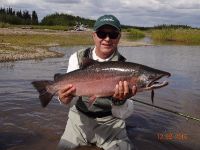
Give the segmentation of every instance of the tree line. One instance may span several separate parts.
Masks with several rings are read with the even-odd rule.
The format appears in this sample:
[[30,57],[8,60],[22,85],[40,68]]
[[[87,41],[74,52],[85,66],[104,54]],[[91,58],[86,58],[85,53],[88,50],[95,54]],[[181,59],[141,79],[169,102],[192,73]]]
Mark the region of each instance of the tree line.
[[88,19],[77,16],[69,15],[70,14],[57,13],[53,13],[55,14],[48,15],[46,16],[42,19],[40,24],[43,25],[62,25],[70,27],[75,26],[81,24],[89,26],[87,27],[92,27],[94,24],[95,20]]
[[32,11],[31,15],[28,10],[20,11],[22,10],[16,11],[9,7],[10,8],[0,8],[0,22],[12,24],[17,25],[36,25],[40,22],[38,22],[38,17],[36,11]]
[[78,25],[83,24],[89,27],[92,27],[95,21],[96,20],[87,19],[77,16],[66,14],[60,13],[62,14],[56,13],[45,16],[41,21],[41,22],[38,21],[38,17],[36,11],[32,11],[32,14],[28,13],[30,12],[26,10],[22,11],[21,10],[17,11],[16,11],[9,7],[10,8],[0,8],[0,23],[6,23],[16,25],[47,25],[51,26],[56,25],[67,26],[69,27]]
[[181,28],[186,29],[190,29],[193,27],[186,25],[180,25],[166,24],[162,24],[164,25],[160,25],[154,26],[154,29],[177,29]]

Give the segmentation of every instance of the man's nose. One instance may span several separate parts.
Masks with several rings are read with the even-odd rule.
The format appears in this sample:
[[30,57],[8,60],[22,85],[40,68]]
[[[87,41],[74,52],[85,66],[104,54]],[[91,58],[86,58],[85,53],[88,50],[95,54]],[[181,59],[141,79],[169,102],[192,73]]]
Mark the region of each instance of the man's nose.
[[105,39],[103,39],[109,41],[110,39],[111,38],[107,35],[109,34],[107,34]]

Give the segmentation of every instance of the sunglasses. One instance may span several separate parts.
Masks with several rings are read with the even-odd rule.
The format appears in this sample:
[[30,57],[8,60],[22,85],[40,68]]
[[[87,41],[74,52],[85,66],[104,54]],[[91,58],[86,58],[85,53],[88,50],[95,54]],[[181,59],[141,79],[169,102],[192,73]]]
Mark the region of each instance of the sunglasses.
[[101,39],[105,39],[107,36],[111,39],[117,39],[119,35],[119,32],[114,32],[116,31],[112,32],[108,32],[100,31],[100,30],[96,32],[97,36]]

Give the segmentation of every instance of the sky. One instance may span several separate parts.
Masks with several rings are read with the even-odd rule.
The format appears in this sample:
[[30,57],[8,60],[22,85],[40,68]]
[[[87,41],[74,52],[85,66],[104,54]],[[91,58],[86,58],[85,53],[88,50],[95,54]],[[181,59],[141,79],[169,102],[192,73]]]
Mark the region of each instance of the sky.
[[15,10],[27,10],[31,13],[34,9],[36,12],[40,21],[44,16],[56,13],[65,13],[73,15],[96,20],[100,16],[106,14],[111,14],[116,16],[120,20],[121,24],[126,25],[139,26],[148,27],[160,25],[162,24],[187,25],[194,27],[200,27],[200,0],[0,0],[0,7],[6,8],[9,7],[13,8]]

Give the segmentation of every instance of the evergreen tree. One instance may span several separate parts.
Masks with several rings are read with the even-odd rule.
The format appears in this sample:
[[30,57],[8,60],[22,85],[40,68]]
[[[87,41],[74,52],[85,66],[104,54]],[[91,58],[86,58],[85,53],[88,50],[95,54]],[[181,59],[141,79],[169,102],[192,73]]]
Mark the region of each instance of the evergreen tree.
[[22,14],[24,21],[25,26],[26,25],[30,25],[31,23],[31,16],[27,10],[23,11],[23,14]]
[[33,25],[37,25],[38,23],[38,17],[36,11],[32,11],[32,23]]
[[22,24],[27,25],[34,24],[38,24],[38,19],[36,11],[33,11],[31,16],[27,10],[26,10],[22,12],[21,10],[17,11],[15,11],[11,8],[10,7],[8,8],[0,8],[0,22],[2,22],[12,24],[18,24],[16,25]]
[[4,8],[1,8],[0,10],[0,14],[6,14],[6,12]]
[[16,16],[20,18],[23,18],[21,10],[16,12]]

